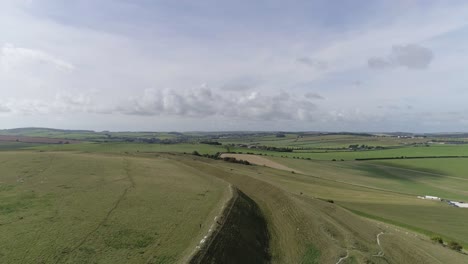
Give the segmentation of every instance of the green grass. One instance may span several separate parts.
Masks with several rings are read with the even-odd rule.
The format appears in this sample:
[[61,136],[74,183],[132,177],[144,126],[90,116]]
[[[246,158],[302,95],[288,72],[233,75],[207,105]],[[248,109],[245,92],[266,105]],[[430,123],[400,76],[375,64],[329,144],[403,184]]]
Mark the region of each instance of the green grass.
[[347,161],[351,160],[369,158],[383,158],[406,157],[420,157],[443,156],[466,156],[468,152],[468,145],[438,145],[429,147],[417,146],[413,146],[401,147],[393,149],[358,151],[350,151],[346,150],[340,151],[327,151],[323,150],[310,152],[279,152],[240,148],[231,148],[231,151],[237,152],[261,154],[269,156],[278,157],[297,158],[304,159],[308,158],[316,160],[326,160],[330,161],[334,159],[338,161],[342,159]]
[[147,152],[161,152],[192,153],[193,151],[197,151],[202,154],[212,154],[225,151],[226,149],[221,146],[202,144],[195,143],[191,144],[190,143],[182,144],[156,144],[134,143],[82,143],[80,144],[56,145],[43,145],[30,148],[35,150],[52,151],[75,151],[93,153],[130,153],[134,154],[140,152],[140,153]]
[[313,244],[309,244],[308,246],[307,244],[307,248],[302,261],[301,262],[301,263],[306,264],[318,264],[320,260],[320,252]]
[[[303,171],[306,175],[287,174],[283,177],[277,177],[269,176],[268,181],[280,185],[294,193],[302,192],[310,196],[333,200],[347,208],[372,216],[376,219],[384,219],[391,223],[398,223],[403,227],[411,226],[413,230],[424,231],[423,233],[435,233],[461,242],[468,246],[468,230],[464,224],[468,216],[468,210],[450,206],[443,202],[429,201],[416,198],[417,195],[433,195],[441,197],[468,201],[468,180],[439,176],[427,175],[427,173],[391,167],[377,167],[381,162],[323,162],[276,158],[275,160],[295,169]],[[458,166],[468,166],[462,164],[465,159],[459,159]]]
[[215,178],[207,176],[176,161],[162,157],[158,158],[130,157],[115,155],[38,152],[22,152],[0,152],[1,171],[0,181],[0,263],[7,263],[85,263],[96,260],[100,263],[142,263],[150,259],[155,263],[179,261],[190,254],[211,224],[214,215],[218,214],[222,204],[228,194],[227,185]]
[[38,144],[33,143],[15,142],[0,142],[0,151],[11,150],[16,150],[28,148],[40,145]]
[[14,135],[18,136],[39,137],[43,137],[63,139],[72,139],[86,141],[99,141],[112,140],[112,138],[158,138],[162,140],[165,139],[171,139],[176,137],[176,135],[170,133],[164,132],[107,132],[81,131],[65,130],[42,128],[19,128],[21,129],[4,130],[0,130],[0,135]]
[[424,143],[430,140],[428,139],[415,138],[417,139],[407,138],[386,137],[351,135],[303,135],[287,133],[285,138],[278,138],[274,135],[247,136],[236,138],[230,138],[219,140],[224,143],[243,144],[257,144],[267,146],[302,148],[346,148],[350,145],[359,144],[357,145],[380,146],[386,147],[393,146],[402,146],[415,143]]
[[433,174],[438,174],[448,176],[452,176],[464,178],[468,179],[468,159],[461,158],[459,159],[426,159],[404,160],[392,160],[375,162],[376,164],[380,164],[390,166],[405,168],[413,170],[417,170],[423,172],[428,172],[428,175]]
[[[385,224],[371,222],[340,207],[343,206],[349,208],[350,202],[352,207],[363,209],[359,204],[371,201],[379,208],[368,208],[375,214],[379,215],[379,210],[384,211],[393,205],[398,209],[399,204],[411,204],[414,208],[404,208],[400,213],[405,219],[416,208],[427,202],[405,194],[349,184],[323,178],[318,175],[304,175],[257,166],[246,166],[199,158],[187,161],[187,165],[194,166],[199,170],[215,175],[238,187],[260,205],[269,223],[272,240],[272,260],[276,263],[298,263],[319,259],[319,263],[336,263],[339,258],[346,255],[346,250],[351,250],[350,262],[354,259],[361,263],[371,262],[378,263],[402,263],[403,259],[409,263],[427,263],[438,262],[462,263],[467,260],[461,255],[431,243],[429,238],[420,237],[416,238],[411,234],[399,233]],[[383,230],[386,235],[385,241],[391,238],[393,245],[384,249],[389,258],[388,262],[380,262],[380,258],[371,257],[379,251],[376,242],[376,235]],[[457,238],[467,234],[463,224],[465,216],[443,211],[439,214],[452,219],[451,225],[457,223],[457,228],[453,229],[450,225],[442,228],[449,232],[464,231]],[[416,223],[424,225],[429,223],[419,222],[417,217],[430,216],[430,210],[437,211],[438,207],[430,207],[413,213],[412,217]],[[335,203],[329,203],[315,198],[333,199]],[[309,250],[312,244],[316,250]],[[433,222],[429,224],[433,227],[437,225]],[[456,209],[447,206],[448,209]]]
[[[227,183],[238,188],[256,203],[267,221],[272,261],[276,263],[334,263],[350,249],[350,257],[344,263],[371,261],[378,264],[382,260],[371,256],[380,250],[376,243],[376,235],[384,229],[383,244],[388,263],[424,263],[433,261],[445,263],[464,263],[464,256],[432,243],[426,238],[398,233],[389,224],[424,234],[433,234],[468,245],[468,230],[465,223],[468,218],[468,210],[451,207],[444,203],[417,199],[417,195],[434,195],[446,198],[468,201],[468,167],[464,158],[354,161],[355,158],[374,157],[464,155],[468,149],[465,145],[455,146],[407,147],[375,151],[303,153],[285,153],[236,148],[231,150],[267,154],[269,158],[304,173],[294,173],[257,166],[247,166],[188,155],[195,150],[202,154],[212,154],[225,151],[224,147],[202,144],[81,143],[65,145],[11,146],[11,150],[6,146],[0,156],[0,262],[33,263],[37,262],[84,263],[94,260],[101,263],[172,263],[185,260],[206,232],[227,196]],[[288,134],[286,138],[262,137],[263,141],[290,146],[296,135]],[[352,139],[338,136],[326,136],[321,139],[335,142]],[[293,159],[298,156],[315,160]],[[332,162],[332,158],[346,160]]]

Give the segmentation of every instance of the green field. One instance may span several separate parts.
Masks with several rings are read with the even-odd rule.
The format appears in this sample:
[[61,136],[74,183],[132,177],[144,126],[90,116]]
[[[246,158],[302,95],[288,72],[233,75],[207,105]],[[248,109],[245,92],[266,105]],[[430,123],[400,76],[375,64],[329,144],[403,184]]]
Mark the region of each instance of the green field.
[[149,153],[153,152],[192,153],[193,151],[197,151],[202,154],[213,154],[213,153],[225,151],[226,149],[220,146],[216,146],[196,143],[172,144],[152,144],[126,143],[118,142],[116,143],[87,143],[63,145],[56,144],[44,145],[23,148],[23,149],[43,151],[74,151],[88,153],[106,153],[135,154],[149,152]]
[[[158,144],[115,142],[85,142],[77,144],[27,144],[18,142],[0,143],[0,263],[184,263],[188,261],[204,236],[218,224],[220,233],[211,240],[202,259],[234,259],[247,263],[335,263],[344,258],[343,263],[468,263],[468,256],[431,242],[429,237],[434,235],[468,246],[467,209],[455,208],[443,202],[418,199],[417,195],[431,195],[468,202],[468,158],[395,159],[356,161],[355,158],[395,157],[464,156],[468,149],[465,145],[400,146],[392,149],[357,151],[279,152],[211,144],[191,142],[172,144]],[[259,153],[265,158],[294,169],[297,173],[260,166],[249,166],[191,154],[194,150],[202,155],[228,151]],[[310,137],[298,138],[296,134],[286,134],[285,139],[270,135],[239,137],[236,142],[261,139],[264,145],[292,147],[302,139],[312,145]],[[357,136],[341,135],[315,136],[329,145],[356,142]],[[232,194],[229,184],[243,193],[234,210],[226,204]],[[263,252],[250,260],[247,252],[252,246]],[[223,211],[225,224],[214,221]],[[265,227],[268,232],[247,236]],[[392,138],[389,146],[404,139]],[[208,135],[196,134],[199,139]],[[130,138],[138,134],[126,133]],[[380,245],[375,241],[380,234]]]
[[[431,195],[454,200],[468,201],[468,178],[449,177],[442,175],[428,175],[424,170],[420,171],[416,168],[409,170],[404,167],[397,167],[392,160],[393,166],[382,166],[380,162],[370,161],[348,162],[323,162],[276,158],[274,159],[290,167],[303,171],[305,175],[289,175],[290,181],[281,180],[278,184],[285,186],[293,192],[301,191],[312,196],[336,200],[345,207],[366,214],[366,216],[407,227],[428,234],[434,233],[444,236],[448,239],[456,240],[468,245],[468,230],[464,224],[468,216],[468,210],[452,207],[445,203],[418,199],[417,195]],[[465,159],[447,159],[453,164],[457,164],[464,171],[468,170],[468,164]],[[430,163],[432,159],[404,160],[407,163],[415,161],[421,164]],[[444,159],[435,159],[443,165]]]
[[101,263],[169,263],[186,258],[195,247],[226,199],[228,192],[227,184],[212,177],[208,177],[176,161],[163,157],[133,157],[92,154],[21,152],[2,152],[0,156],[1,169],[0,184],[0,229],[2,235],[0,241],[0,263],[87,263],[93,261]]
[[276,157],[299,158],[309,158],[315,160],[325,160],[330,161],[334,159],[338,161],[342,159],[346,161],[358,159],[373,158],[386,158],[409,157],[420,157],[443,156],[466,156],[468,152],[468,145],[457,146],[447,145],[445,146],[433,146],[427,147],[415,146],[411,146],[392,149],[358,151],[349,151],[345,150],[341,151],[324,151],[326,150],[304,152],[306,151],[282,152],[268,151],[262,150],[239,148],[231,148],[231,151],[236,152],[259,154]]
[[0,130],[0,135],[6,135],[36,137],[43,137],[61,139],[70,139],[86,141],[96,141],[100,142],[105,141],[111,141],[116,138],[148,138],[171,139],[176,137],[177,133],[159,132],[113,132],[107,131],[99,132],[83,130],[61,130],[57,129],[37,128],[21,128],[23,129]]
[[284,137],[277,137],[274,135],[263,135],[234,138],[226,138],[219,141],[224,143],[243,144],[255,144],[280,147],[307,148],[346,148],[350,145],[356,144],[374,146],[403,146],[416,143],[424,143],[430,140],[423,138],[400,138],[385,136],[370,136],[346,135],[300,134],[302,133],[294,134],[286,133]]

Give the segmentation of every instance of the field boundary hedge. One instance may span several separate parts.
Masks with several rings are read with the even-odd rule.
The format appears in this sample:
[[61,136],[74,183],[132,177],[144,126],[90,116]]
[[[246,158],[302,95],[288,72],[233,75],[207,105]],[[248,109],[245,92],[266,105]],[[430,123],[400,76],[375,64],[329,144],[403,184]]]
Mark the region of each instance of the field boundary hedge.
[[377,160],[386,160],[405,159],[430,159],[449,158],[468,158],[468,156],[402,156],[400,157],[384,157],[366,158],[355,158],[356,161],[360,161]]

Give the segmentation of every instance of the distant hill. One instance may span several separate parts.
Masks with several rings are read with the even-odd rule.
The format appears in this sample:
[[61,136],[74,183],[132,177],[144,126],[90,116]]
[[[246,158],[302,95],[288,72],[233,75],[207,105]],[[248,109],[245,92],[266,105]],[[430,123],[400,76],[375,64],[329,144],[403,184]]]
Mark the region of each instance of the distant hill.
[[19,128],[7,129],[0,130],[0,134],[19,134],[40,133],[57,132],[66,133],[93,133],[96,131],[90,130],[78,130],[58,129],[49,128],[33,127],[27,127],[23,128]]

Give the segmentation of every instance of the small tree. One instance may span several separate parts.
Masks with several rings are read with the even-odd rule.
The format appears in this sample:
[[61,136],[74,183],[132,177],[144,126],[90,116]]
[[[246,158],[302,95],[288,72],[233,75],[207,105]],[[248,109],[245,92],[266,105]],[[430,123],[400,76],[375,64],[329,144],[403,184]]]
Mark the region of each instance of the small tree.
[[223,147],[225,148],[227,153],[230,153],[231,151],[230,146],[226,145]]
[[199,156],[200,156],[199,152],[195,150],[195,151],[192,152],[192,155]]
[[440,244],[443,244],[443,239],[439,236],[432,236],[431,239],[433,241]]
[[460,251],[461,251],[463,247],[457,242],[453,241],[451,241],[448,243],[448,247],[453,250]]

